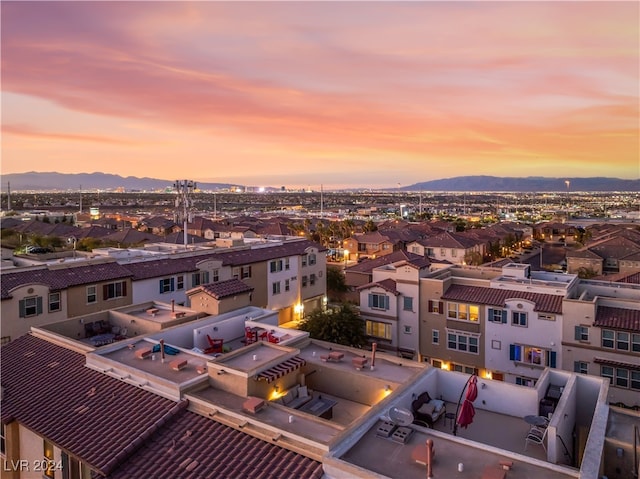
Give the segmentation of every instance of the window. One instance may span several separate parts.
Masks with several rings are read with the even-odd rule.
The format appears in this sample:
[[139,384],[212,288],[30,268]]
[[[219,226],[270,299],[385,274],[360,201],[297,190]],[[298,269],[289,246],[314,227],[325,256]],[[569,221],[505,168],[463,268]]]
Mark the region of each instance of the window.
[[307,265],[307,255],[302,255],[301,260],[302,258],[302,267],[306,267]]
[[312,253],[308,255],[308,264],[311,265],[315,265],[316,263],[316,254]]
[[214,282],[218,282],[219,280],[219,271],[218,269],[214,269],[212,272],[212,281]]
[[19,301],[19,317],[29,317],[38,315],[43,313],[42,296],[31,296],[23,299]]
[[177,275],[177,290],[181,290],[184,289],[184,277],[183,275],[179,275],[178,277]]
[[54,478],[55,476],[54,468],[55,468],[53,444],[43,439],[43,453],[44,457],[43,464],[47,466],[47,468],[44,472],[43,476],[49,478]]
[[581,326],[577,325],[579,326],[575,326],[575,340],[580,341],[588,341],[589,339],[589,330],[587,326]]
[[628,388],[629,382],[629,370],[627,369],[620,368],[616,368],[616,372],[615,379],[616,383],[614,384],[619,387]]
[[284,261],[285,261],[285,270],[289,270],[290,268],[290,258],[286,257]]
[[556,319],[555,315],[551,314],[547,314],[539,313],[538,315],[538,319],[543,320],[551,321],[555,321]]
[[636,390],[640,390],[640,371],[635,370],[631,370],[631,383],[630,388]]
[[270,272],[275,273],[273,272],[278,272],[283,270],[283,261],[281,260],[275,260],[270,262]]
[[403,309],[406,311],[413,311],[413,298],[411,297],[406,297],[406,295],[403,299]]
[[522,377],[516,377],[514,382],[518,385],[529,387],[534,387],[536,383],[536,380],[532,378]]
[[451,249],[451,255],[452,257],[456,257],[457,255],[457,249]]
[[446,254],[446,250],[443,248],[441,248],[440,251],[440,256],[444,257]]
[[614,368],[609,366],[601,366],[601,376],[607,378],[609,378],[610,384],[611,385],[613,385],[614,372]]
[[285,281],[285,291],[290,291],[290,281],[291,280],[287,279]]
[[438,368],[442,368],[442,361],[433,359],[432,362],[433,367]]
[[303,275],[302,278],[302,287],[306,287],[308,282],[308,277],[305,275]]
[[243,266],[245,267],[241,267],[241,278],[243,279],[247,278],[251,278],[251,266]]
[[490,322],[501,323],[507,323],[507,310],[489,308],[489,315],[488,319]]
[[392,339],[391,332],[391,324],[381,322],[366,320],[366,333],[367,335],[390,340]]
[[454,319],[477,322],[479,318],[479,308],[478,306],[463,304],[465,303],[448,303],[447,306],[448,310],[447,314],[449,319]]
[[63,479],[82,479],[91,477],[90,471],[85,464],[81,462],[77,459],[69,455],[64,452],[61,452],[61,456],[62,474]]
[[617,336],[616,347],[619,350],[629,351],[629,333],[627,332],[622,332],[618,331],[616,335]]
[[512,325],[524,327],[528,326],[527,325],[527,313],[523,312],[518,312],[514,311],[513,313],[512,311]]
[[454,331],[447,331],[447,348],[453,350],[468,352],[475,354],[479,354],[478,335],[473,335],[473,334]]
[[575,361],[574,364],[574,372],[582,374],[588,374],[588,364],[587,362],[579,361]]
[[370,308],[388,310],[389,308],[389,297],[383,294],[370,293],[368,297],[368,305]]
[[198,286],[202,284],[208,284],[209,282],[209,272],[207,271],[199,271],[201,272],[193,273],[192,276],[192,287],[194,287]]
[[3,336],[1,337],[0,338],[0,346],[3,345],[5,345],[11,342],[11,336]]
[[159,290],[160,294],[168,293],[174,291],[174,278],[164,278],[159,281]]
[[411,334],[412,330],[411,326],[405,325],[404,328],[404,333],[407,334]]
[[279,281],[277,282],[272,283],[272,294],[275,295],[280,294],[281,290],[281,284]]
[[510,360],[526,364],[547,367],[556,368],[556,352],[547,349],[531,346],[516,344],[510,344]]
[[103,294],[104,300],[109,300],[121,297],[125,297],[127,294],[126,281],[120,281],[103,285]]
[[54,293],[50,293],[49,296],[49,304],[48,308],[50,313],[51,312],[60,311],[61,309],[61,293],[58,292]]
[[96,303],[97,301],[97,287],[95,286],[88,286],[86,290],[87,292],[87,304]]
[[438,345],[439,343],[439,330],[434,330],[436,329],[432,330],[432,343]]
[[602,330],[602,347],[605,348],[609,348],[613,349],[615,344],[614,342],[615,332],[612,330]]
[[631,348],[633,352],[640,352],[640,334],[634,333],[631,336],[632,346]]
[[444,306],[442,301],[434,300],[429,300],[428,303],[428,311],[432,313],[441,314],[442,314],[444,310]]
[[309,282],[311,286],[315,285],[316,281],[316,275],[312,273],[310,276],[309,281]]

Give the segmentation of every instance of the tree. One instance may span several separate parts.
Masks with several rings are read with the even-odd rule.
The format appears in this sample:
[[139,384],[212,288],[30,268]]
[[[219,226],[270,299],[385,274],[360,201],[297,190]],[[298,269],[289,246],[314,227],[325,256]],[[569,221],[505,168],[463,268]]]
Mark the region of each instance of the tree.
[[310,313],[300,324],[299,328],[310,333],[311,338],[344,345],[352,347],[360,347],[367,344],[365,333],[365,323],[356,311],[348,303],[344,303],[336,309],[329,308],[328,310],[317,309]]
[[469,265],[478,266],[482,264],[483,263],[483,259],[482,255],[478,252],[477,251],[473,251],[465,254],[464,259],[465,263]]
[[593,268],[587,267],[580,267],[577,272],[578,277],[582,279],[589,279],[599,275],[598,274]]
[[371,219],[370,219],[364,224],[363,229],[363,231],[367,233],[369,232],[373,232],[378,230],[378,228],[374,221]]
[[334,300],[339,297],[348,290],[342,270],[336,267],[328,266],[326,269],[327,293],[330,300]]

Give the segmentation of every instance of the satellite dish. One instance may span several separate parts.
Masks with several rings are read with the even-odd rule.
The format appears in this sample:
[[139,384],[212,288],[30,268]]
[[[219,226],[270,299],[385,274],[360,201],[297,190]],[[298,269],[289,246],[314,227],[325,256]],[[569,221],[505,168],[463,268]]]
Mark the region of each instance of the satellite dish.
[[413,414],[409,410],[401,408],[396,407],[392,407],[389,411],[389,418],[396,424],[403,426],[408,426],[412,424],[414,419]]

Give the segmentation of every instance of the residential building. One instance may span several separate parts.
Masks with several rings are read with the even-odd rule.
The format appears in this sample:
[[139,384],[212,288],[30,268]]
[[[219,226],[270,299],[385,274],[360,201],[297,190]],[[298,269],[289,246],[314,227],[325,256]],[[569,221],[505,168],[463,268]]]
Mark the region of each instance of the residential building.
[[74,263],[60,263],[43,267],[12,269],[2,273],[1,282],[1,316],[2,342],[5,343],[28,332],[32,326],[38,326],[65,319],[132,304],[132,274],[128,269],[114,261],[102,261],[90,265]]
[[481,259],[485,253],[485,242],[473,237],[469,234],[445,232],[437,235],[425,238],[408,244],[406,249],[410,252],[431,258],[440,261],[446,261],[456,264],[466,264],[475,254]]

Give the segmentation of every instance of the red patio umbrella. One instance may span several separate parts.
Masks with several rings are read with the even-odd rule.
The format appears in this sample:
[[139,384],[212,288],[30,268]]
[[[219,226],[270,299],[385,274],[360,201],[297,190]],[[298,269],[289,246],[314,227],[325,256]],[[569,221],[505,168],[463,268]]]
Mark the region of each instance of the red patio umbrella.
[[460,427],[467,428],[472,423],[475,414],[475,410],[473,403],[477,397],[478,393],[477,386],[477,377],[473,374],[467,383],[467,390],[466,395],[459,412],[456,422]]

